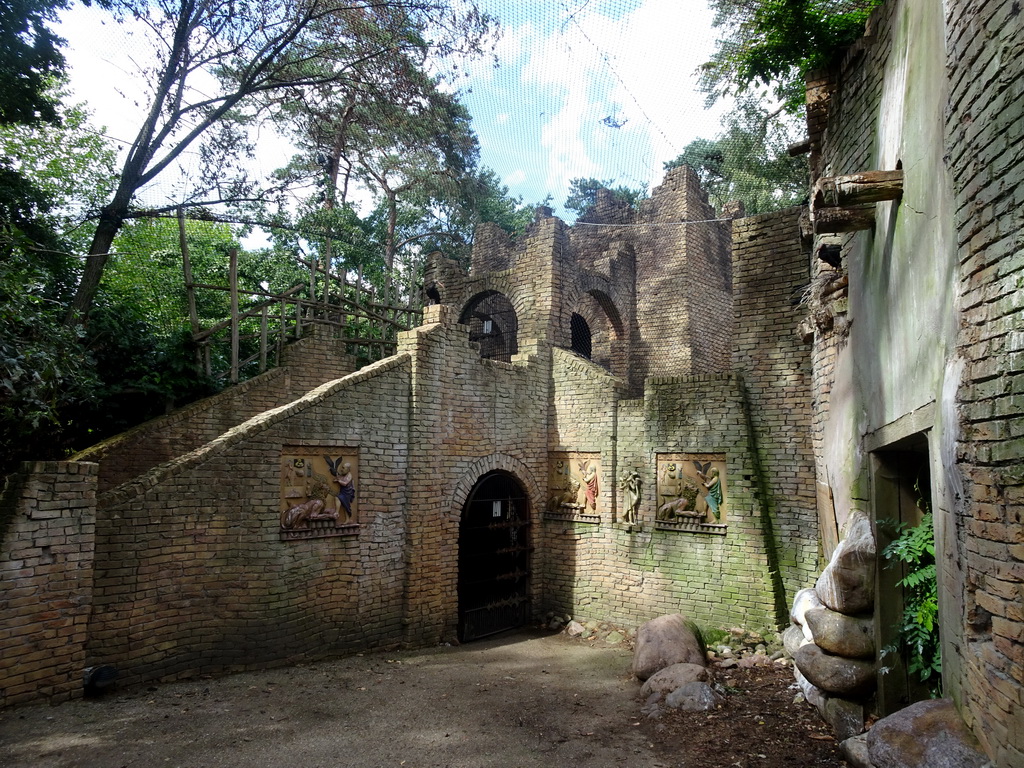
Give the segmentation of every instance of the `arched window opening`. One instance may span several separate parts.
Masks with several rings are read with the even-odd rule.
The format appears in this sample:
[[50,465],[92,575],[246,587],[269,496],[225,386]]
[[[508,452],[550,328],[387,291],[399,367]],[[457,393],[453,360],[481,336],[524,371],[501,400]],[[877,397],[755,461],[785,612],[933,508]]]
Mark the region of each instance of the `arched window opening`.
[[470,326],[470,341],[480,344],[480,354],[482,358],[510,362],[512,356],[518,353],[518,323],[515,311],[510,301],[502,294],[495,291],[490,291],[475,296],[465,307],[460,317],[460,323]]
[[592,337],[590,328],[586,320],[579,314],[573,313],[570,320],[571,342],[571,351],[588,359],[592,358]]

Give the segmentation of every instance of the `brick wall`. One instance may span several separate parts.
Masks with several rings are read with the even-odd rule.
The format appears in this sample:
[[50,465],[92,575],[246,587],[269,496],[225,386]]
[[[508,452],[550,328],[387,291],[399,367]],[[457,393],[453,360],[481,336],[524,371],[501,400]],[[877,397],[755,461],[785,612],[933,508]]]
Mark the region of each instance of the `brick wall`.
[[961,430],[956,452],[964,477],[963,502],[958,509],[956,556],[963,558],[966,574],[962,597],[965,614],[963,655],[963,701],[966,713],[998,766],[1024,766],[1024,539],[1021,532],[1024,507],[1024,243],[1024,108],[1020,94],[1024,75],[1024,16],[1017,1],[970,2],[958,0],[946,4],[946,57],[951,89],[945,118],[948,165],[952,180],[955,210],[956,260],[959,267],[961,326],[958,350],[965,363],[959,395]]
[[787,595],[811,584],[816,575],[819,554],[817,499],[811,438],[811,410],[808,396],[811,378],[811,354],[796,331],[803,312],[798,302],[809,281],[807,256],[801,245],[799,226],[800,208],[741,219],[733,222],[734,301],[737,313],[733,347],[733,367],[741,377],[748,413],[766,525],[777,549],[779,574]]
[[[110,663],[120,668],[126,683],[285,664],[350,649],[401,641],[406,537],[409,357],[397,355],[342,379],[325,384],[292,403],[263,413],[195,451],[159,467],[99,498],[96,527],[95,596],[89,630],[88,657],[91,664]],[[328,451],[356,450],[359,470],[357,535],[283,542],[279,532],[281,450],[286,446]]]
[[[458,545],[462,506],[471,488],[482,475],[491,470],[503,470],[515,477],[529,498],[531,520],[534,524],[544,501],[537,479],[546,477],[546,411],[543,405],[547,396],[549,369],[548,344],[521,338],[519,354],[509,363],[481,359],[468,341],[468,328],[455,323],[456,310],[450,306],[427,307],[424,326],[401,335],[399,350],[412,356],[411,407],[416,419],[408,443],[409,474],[407,515],[409,535],[407,546],[406,641],[417,645],[455,639],[458,611]],[[531,583],[535,593],[543,587],[536,577]]]
[[[742,394],[736,377],[725,375],[651,378],[643,400],[618,400],[616,394],[620,384],[589,363],[560,350],[554,350],[549,451],[599,452],[602,462],[600,524],[545,518],[541,526],[542,574],[546,587],[541,611],[590,617],[635,625],[661,614],[680,612],[709,627],[747,626],[764,630],[776,626],[774,587],[768,541],[754,490],[756,481]],[[656,528],[656,465],[658,454],[722,454],[726,456],[728,527],[726,535]],[[638,526],[622,524],[622,493],[617,484],[622,475],[635,469],[640,473],[642,486]]]
[[94,510],[98,467],[94,464],[63,462],[24,463],[20,471],[10,476],[0,498],[0,616],[4,617],[0,636],[0,707],[44,698],[54,703],[80,695],[86,663],[87,624],[93,595]]

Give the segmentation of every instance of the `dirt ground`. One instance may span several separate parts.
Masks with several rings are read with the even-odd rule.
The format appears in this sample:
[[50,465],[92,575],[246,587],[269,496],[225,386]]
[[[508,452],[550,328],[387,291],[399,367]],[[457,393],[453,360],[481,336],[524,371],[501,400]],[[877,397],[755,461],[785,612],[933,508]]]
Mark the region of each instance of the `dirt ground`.
[[406,766],[410,768],[523,768],[576,765],[641,768],[838,768],[844,764],[828,731],[808,705],[795,703],[791,669],[772,667],[719,670],[715,679],[729,691],[724,706],[709,714],[666,713],[655,719],[642,714],[638,682],[630,676],[631,651],[623,645],[569,638],[565,635],[530,630],[455,647],[367,654],[301,666],[115,692],[102,698],[0,712],[0,765],[10,768],[78,768],[255,766],[301,768]]

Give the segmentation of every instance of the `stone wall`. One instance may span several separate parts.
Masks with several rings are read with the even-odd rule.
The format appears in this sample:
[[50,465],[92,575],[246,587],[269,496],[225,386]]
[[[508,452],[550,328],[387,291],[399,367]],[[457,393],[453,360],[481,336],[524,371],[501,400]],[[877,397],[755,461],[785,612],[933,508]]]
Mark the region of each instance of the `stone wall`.
[[961,430],[955,453],[963,473],[962,502],[957,505],[957,520],[944,553],[962,560],[965,579],[945,587],[950,590],[962,588],[963,642],[954,647],[944,642],[943,652],[963,656],[963,705],[970,721],[998,766],[1024,766],[1024,539],[1021,534],[1024,511],[1024,217],[1024,103],[1020,97],[1024,76],[1024,17],[1019,3],[1007,1],[971,2],[959,0],[946,3],[946,64],[949,75],[949,97],[944,120],[947,158],[955,213],[955,263],[958,268],[961,321],[956,351],[965,362],[958,396]]
[[46,698],[55,703],[81,695],[89,617],[92,605],[97,465],[87,463],[43,462],[24,464],[20,471],[8,477],[0,499],[0,615],[4,618],[0,636],[0,707]]
[[167,415],[147,422],[80,452],[71,458],[75,461],[100,463],[99,493],[106,492],[160,464],[178,457],[201,446],[249,418],[290,401],[323,383],[350,373],[358,367],[354,359],[346,354],[344,340],[333,337],[325,326],[313,326],[311,334],[285,347],[281,366]]

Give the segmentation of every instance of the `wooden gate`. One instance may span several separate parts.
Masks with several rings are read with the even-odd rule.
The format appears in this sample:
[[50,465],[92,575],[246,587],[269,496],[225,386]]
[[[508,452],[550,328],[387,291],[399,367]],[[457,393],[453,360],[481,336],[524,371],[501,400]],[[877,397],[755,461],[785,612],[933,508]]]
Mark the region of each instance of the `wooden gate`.
[[473,488],[462,511],[459,545],[459,639],[466,641],[524,625],[530,618],[529,580],[530,570],[529,508],[525,492],[513,477],[497,470],[483,476]]

